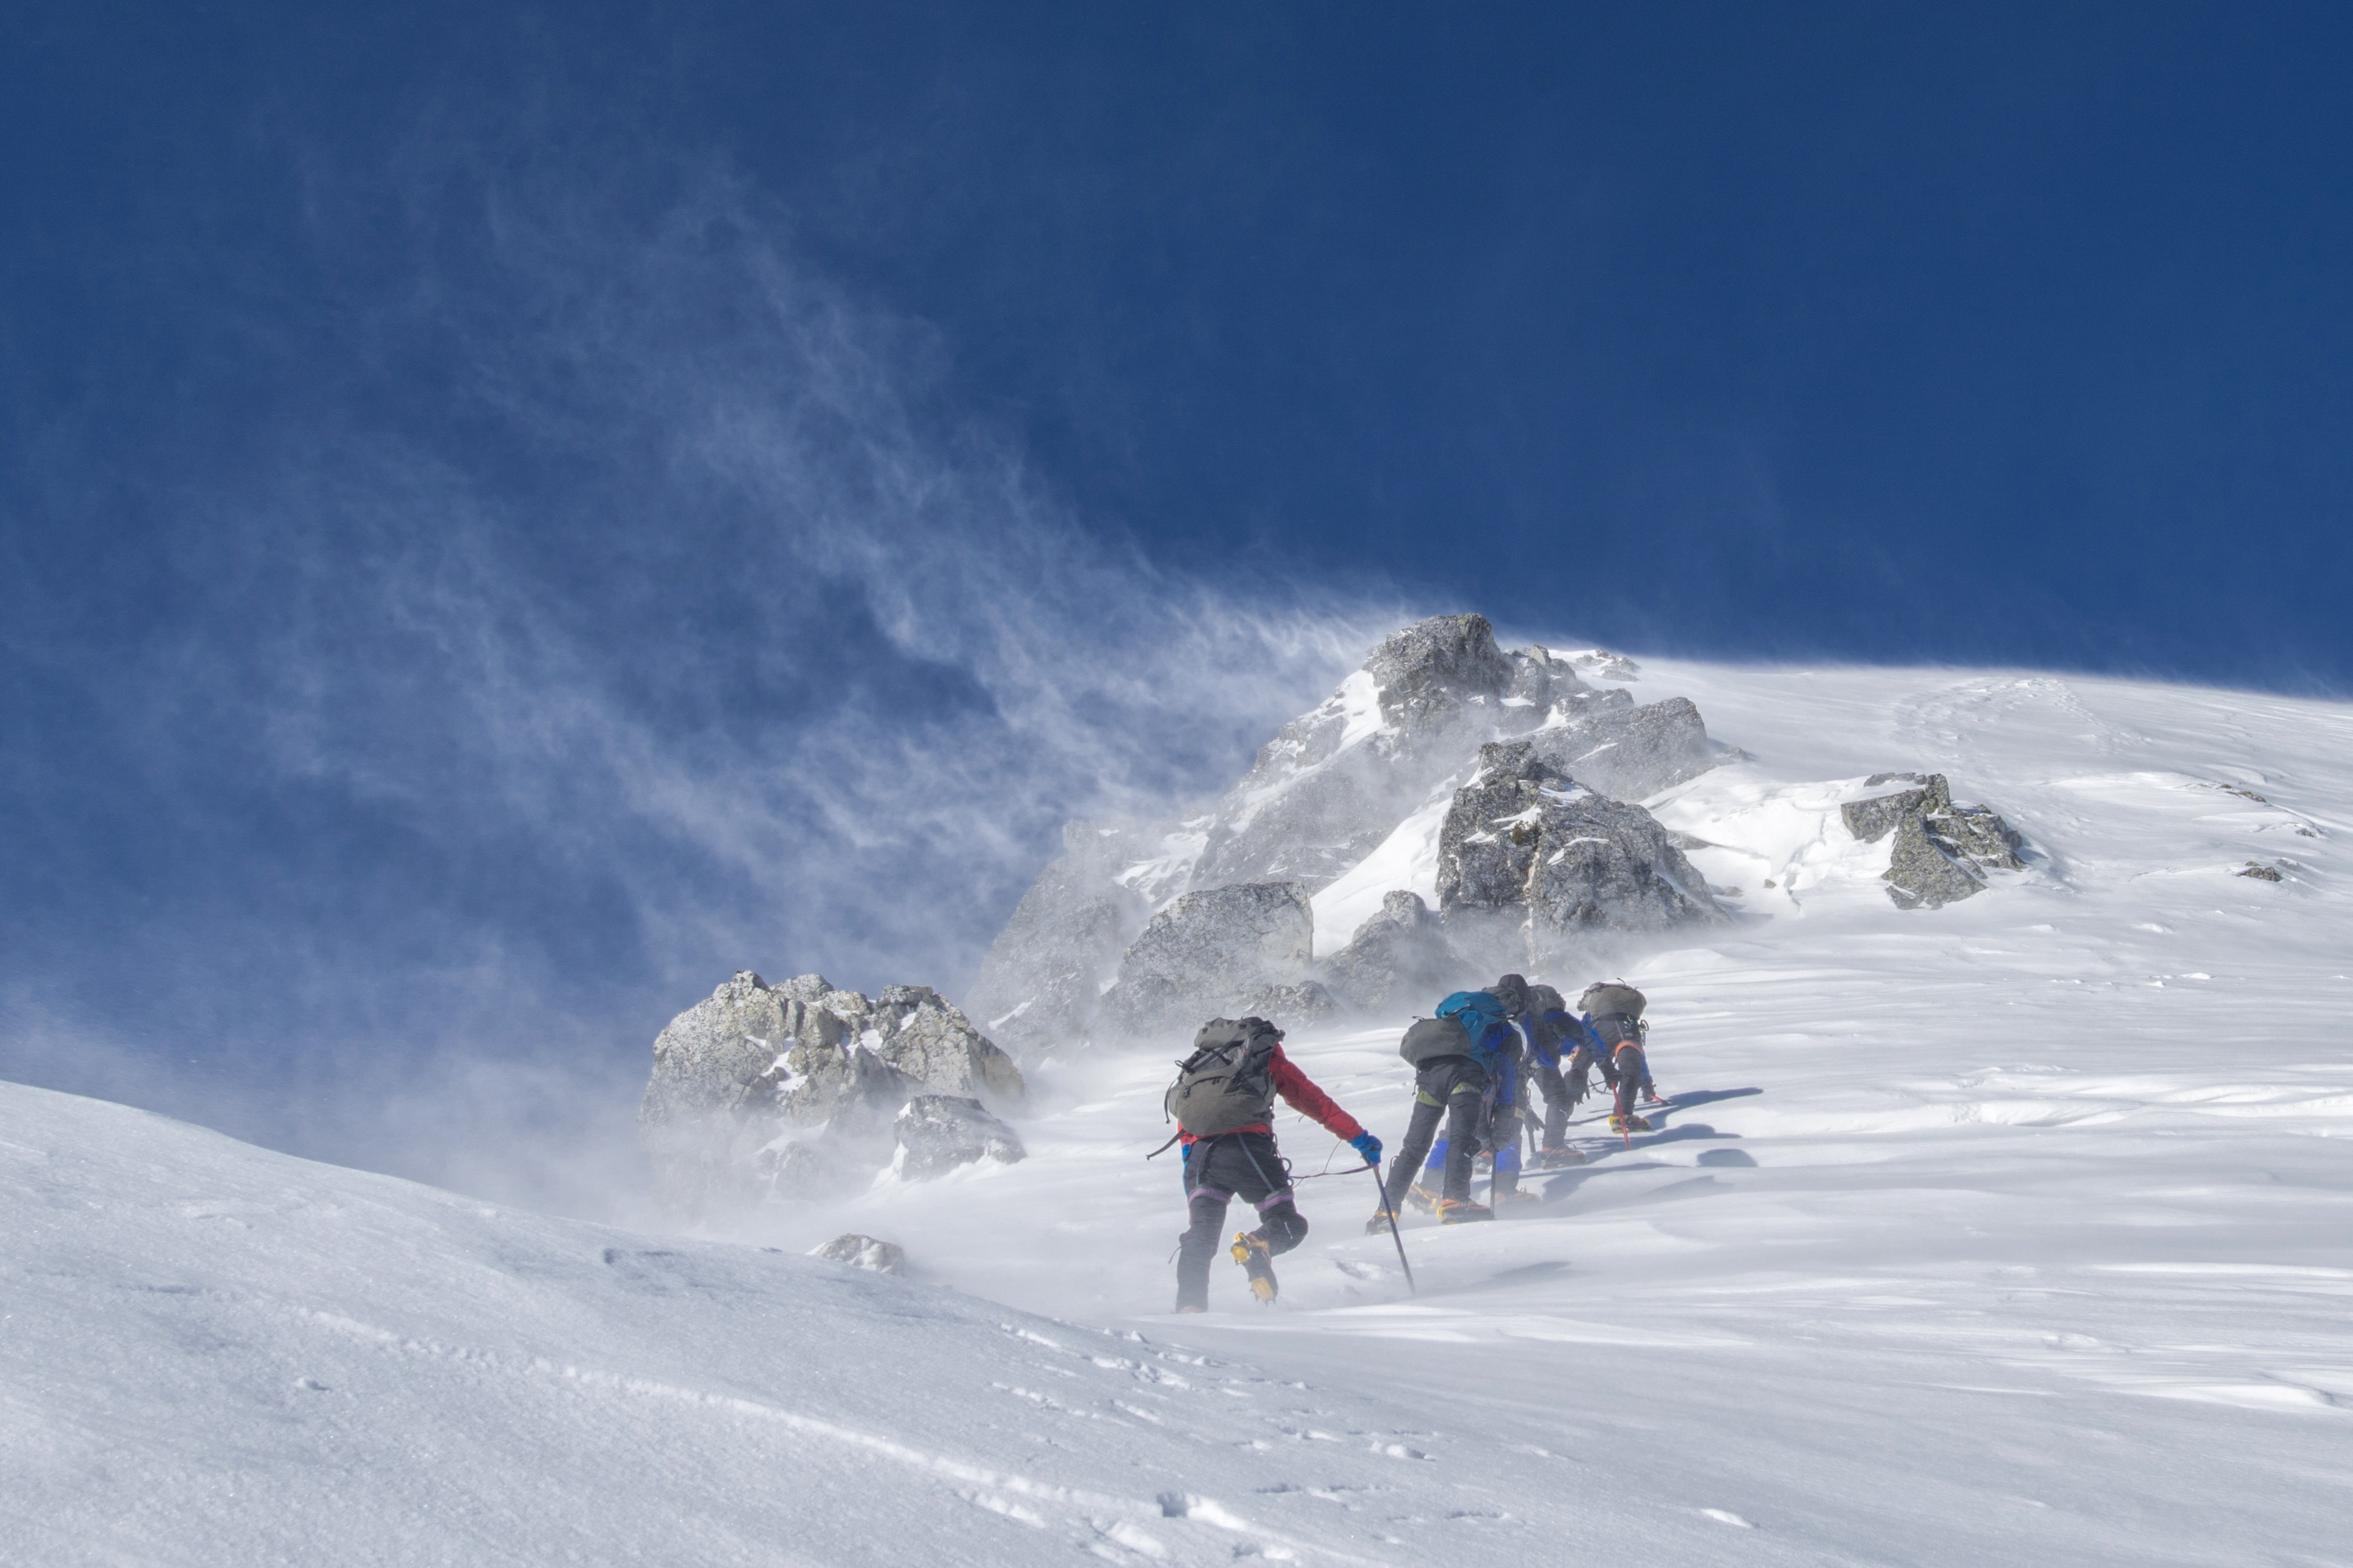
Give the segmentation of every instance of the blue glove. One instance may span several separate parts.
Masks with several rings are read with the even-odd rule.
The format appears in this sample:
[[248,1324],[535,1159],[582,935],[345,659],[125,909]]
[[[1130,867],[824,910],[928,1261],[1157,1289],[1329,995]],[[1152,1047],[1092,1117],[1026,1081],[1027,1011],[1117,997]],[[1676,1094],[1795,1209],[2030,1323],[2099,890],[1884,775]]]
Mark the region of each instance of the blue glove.
[[1378,1164],[1383,1146],[1370,1131],[1363,1131],[1350,1141],[1351,1147],[1357,1151],[1367,1164]]

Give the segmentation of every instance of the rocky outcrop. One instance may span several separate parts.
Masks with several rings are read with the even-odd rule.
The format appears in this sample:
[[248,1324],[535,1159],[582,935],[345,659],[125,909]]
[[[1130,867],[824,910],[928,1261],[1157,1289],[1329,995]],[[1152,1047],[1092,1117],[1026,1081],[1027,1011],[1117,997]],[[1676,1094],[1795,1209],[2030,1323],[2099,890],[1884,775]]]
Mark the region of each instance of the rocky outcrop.
[[1383,641],[1325,703],[1285,725],[1260,752],[1250,773],[1219,802],[1190,880],[1198,887],[1299,879],[1318,889],[1361,859],[1507,713],[1503,701],[1516,672],[1482,616],[1431,617]]
[[1335,1021],[1343,1016],[1340,1005],[1325,986],[1313,980],[1294,984],[1270,985],[1234,1008],[1235,1016],[1264,1018],[1287,1032]]
[[905,1181],[928,1180],[984,1159],[1009,1164],[1024,1158],[1027,1154],[1015,1130],[995,1116],[976,1098],[921,1094],[909,1100],[893,1123],[892,1133],[897,1151],[891,1168]]
[[1640,807],[1596,795],[1547,805],[1543,837],[1529,886],[1532,958],[1556,953],[1570,938],[1602,932],[1658,932],[1726,920],[1704,879],[1653,817]]
[[1588,788],[1618,800],[1638,802],[1689,780],[1715,766],[1717,759],[1698,710],[1688,699],[1676,698],[1651,704],[1600,709],[1562,731],[1533,736],[1540,754]]
[[880,1143],[910,1094],[941,1092],[983,1097],[1009,1109],[1023,1100],[1025,1087],[1015,1064],[957,1010],[927,987],[889,986],[878,1000],[831,986],[820,974],[802,975],[772,987],[754,972],[742,971],[668,1026],[655,1042],[653,1067],[639,1112],[640,1138],[652,1163],[657,1198],[670,1213],[692,1222],[765,1200],[820,1196],[881,1163]]
[[1133,834],[1114,826],[1074,821],[1064,828],[1064,852],[1038,877],[988,950],[969,1000],[991,1033],[1026,1049],[1046,1047],[1084,1035],[1103,983],[1126,945],[1139,934],[1152,912],[1150,898],[1117,879],[1138,858]]
[[1300,882],[1237,885],[1186,893],[1155,916],[1121,958],[1117,979],[1102,999],[1098,1030],[1138,1039],[1188,1035],[1207,1017],[1241,1016],[1249,1004],[1263,1000],[1270,987],[1291,985],[1305,979],[1312,955],[1313,916],[1308,888]]
[[1890,868],[1884,874],[1892,900],[1900,908],[1939,907],[1982,891],[1989,870],[2024,868],[2018,853],[2023,842],[2000,816],[1985,806],[1956,806],[1944,774],[1893,773],[1871,774],[1865,787],[1901,784],[1911,787],[1843,804],[1841,816],[1849,830],[1860,840],[1871,844],[1894,834]]
[[1548,960],[1577,939],[1602,931],[1653,932],[1725,919],[1704,880],[1662,827],[1642,808],[1596,795],[1546,760],[1534,742],[1493,742],[1481,749],[1479,771],[1456,795],[1440,836],[1438,889],[1447,929],[1472,946],[1476,955]]
[[903,1273],[905,1265],[904,1252],[897,1245],[862,1235],[852,1233],[838,1237],[812,1250],[810,1256],[867,1270],[897,1276]]
[[1361,1011],[1386,1012],[1417,1000],[1441,996],[1469,982],[1469,968],[1448,940],[1440,917],[1412,891],[1398,889],[1386,894],[1381,911],[1366,921],[1343,949],[1321,963],[1324,986],[1345,1005]]
[[[1325,701],[1281,728],[1238,784],[1198,816],[1147,826],[1071,826],[1059,857],[1029,890],[992,947],[969,1004],[990,1034],[1023,1048],[1045,1049],[1080,1039],[1133,1039],[1172,1031],[1255,1001],[1266,986],[1301,984],[1305,973],[1250,973],[1227,984],[1213,967],[1163,963],[1160,952],[1173,934],[1158,925],[1178,900],[1237,887],[1300,884],[1312,897],[1363,866],[1434,798],[1443,803],[1472,773],[1482,743],[1529,740],[1564,773],[1599,795],[1636,802],[1687,780],[1722,757],[1691,703],[1680,700],[1637,707],[1625,689],[1590,685],[1587,676],[1630,681],[1638,673],[1629,661],[1598,649],[1559,655],[1538,646],[1504,652],[1484,617],[1467,614],[1423,619],[1382,641]],[[1390,960],[1369,954],[1331,969],[1333,995],[1351,1005]],[[1563,910],[1632,908],[1623,900],[1564,897]],[[1308,994],[1284,998],[1293,1017],[1312,1017],[1319,1004]],[[1414,828],[1415,855],[1428,856],[1426,823]]]

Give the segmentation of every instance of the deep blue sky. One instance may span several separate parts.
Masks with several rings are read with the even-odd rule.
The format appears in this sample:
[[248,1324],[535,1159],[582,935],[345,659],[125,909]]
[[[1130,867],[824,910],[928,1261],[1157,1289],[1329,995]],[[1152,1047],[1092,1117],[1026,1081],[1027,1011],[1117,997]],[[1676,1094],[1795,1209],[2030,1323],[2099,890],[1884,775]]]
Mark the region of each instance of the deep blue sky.
[[736,964],[956,984],[1067,816],[1210,788],[1393,616],[1454,607],[1641,648],[1725,657],[2027,663],[2341,692],[2353,672],[2345,514],[2353,494],[2353,28],[2341,6],[15,6],[0,29],[0,1073],[149,1101],[302,1149],[496,1185],[408,1143],[459,1072],[516,1072],[474,1092],[570,1127],[569,1071],[598,1094],[635,1074],[651,1029]]

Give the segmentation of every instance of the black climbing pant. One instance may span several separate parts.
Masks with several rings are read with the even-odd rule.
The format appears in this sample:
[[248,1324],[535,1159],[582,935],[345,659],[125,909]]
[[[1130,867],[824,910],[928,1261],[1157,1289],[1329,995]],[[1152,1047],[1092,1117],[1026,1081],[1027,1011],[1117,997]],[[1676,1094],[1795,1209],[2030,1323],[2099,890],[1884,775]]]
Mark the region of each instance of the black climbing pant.
[[1617,1073],[1615,1112],[1621,1119],[1633,1114],[1636,1092],[1647,1080],[1648,1076],[1642,1047],[1630,1042],[1619,1045],[1615,1051]]
[[1387,1190],[1391,1211],[1399,1213],[1406,1193],[1421,1169],[1442,1120],[1448,1141],[1441,1196],[1460,1200],[1468,1198],[1489,1076],[1469,1057],[1442,1057],[1424,1064],[1417,1074],[1415,1100],[1407,1132],[1393,1155]]
[[1564,1145],[1567,1121],[1578,1095],[1573,1095],[1564,1079],[1560,1065],[1537,1058],[1534,1064],[1534,1072],[1545,1104],[1540,1148],[1557,1149]]
[[1221,1239],[1229,1202],[1237,1197],[1256,1206],[1261,1223],[1255,1234],[1266,1242],[1271,1255],[1281,1255],[1298,1246],[1307,1234],[1308,1224],[1296,1209],[1287,1166],[1281,1157],[1271,1132],[1243,1131],[1199,1139],[1187,1147],[1184,1166],[1190,1224],[1181,1237],[1177,1272],[1177,1309],[1207,1307],[1208,1272]]

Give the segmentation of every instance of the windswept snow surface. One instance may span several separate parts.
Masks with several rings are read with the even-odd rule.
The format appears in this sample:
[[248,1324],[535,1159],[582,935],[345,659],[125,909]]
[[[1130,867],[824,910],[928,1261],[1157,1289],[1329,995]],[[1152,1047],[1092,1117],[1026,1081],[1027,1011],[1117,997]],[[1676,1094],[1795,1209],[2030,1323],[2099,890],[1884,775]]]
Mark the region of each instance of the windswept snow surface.
[[[1655,1071],[1675,1104],[1629,1147],[1589,1121],[1574,1130],[1589,1158],[1496,1226],[1406,1228],[1420,1294],[1408,1295],[1362,1173],[1302,1183],[1314,1235],[1282,1263],[1282,1302],[1257,1310],[1221,1259],[1208,1318],[1166,1318],[1180,1201],[1157,1106],[1166,1060],[1106,1050],[1039,1071],[1028,1160],[772,1215],[754,1245],[642,1237],[497,1210],[388,1179],[307,1164],[126,1110],[28,1090],[0,1091],[0,1200],[7,1209],[0,1557],[30,1562],[1038,1563],[1078,1555],[1135,1563],[2345,1563],[2353,1502],[2352,929],[2343,845],[2353,827],[2353,709],[2326,703],[2069,678],[1950,671],[1740,671],[1646,661],[1643,697],[1693,696],[1717,737],[1751,753],[1653,802],[1743,913],[1700,945],[1612,952],[1605,962],[1651,994]],[[1887,850],[1845,838],[1835,804],[1885,769],[1939,771],[2028,835],[2029,868],[1947,909],[1897,911],[1877,880]],[[1387,1026],[1292,1039],[1293,1056],[1386,1139],[1403,1131],[1408,1078]],[[902,1243],[923,1279],[883,1280],[796,1256],[845,1228]],[[1354,1163],[1321,1130],[1285,1115],[1281,1132],[1301,1176]],[[2280,866],[2278,884],[2235,876],[2251,858]]]

